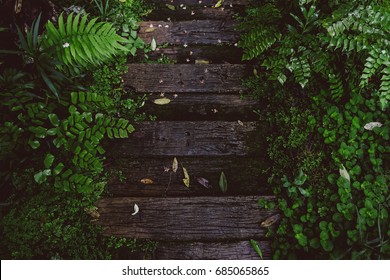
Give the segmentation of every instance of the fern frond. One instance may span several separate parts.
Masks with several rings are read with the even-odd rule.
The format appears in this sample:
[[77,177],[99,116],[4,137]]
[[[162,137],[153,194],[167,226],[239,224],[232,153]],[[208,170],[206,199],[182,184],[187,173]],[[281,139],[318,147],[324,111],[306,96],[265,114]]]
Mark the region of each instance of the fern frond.
[[339,73],[331,73],[328,78],[329,82],[329,86],[332,99],[336,101],[337,102],[340,100],[344,93],[343,84],[341,77]]
[[390,65],[382,70],[382,75],[381,82],[379,90],[379,100],[380,106],[382,110],[386,110],[388,107],[388,103],[390,100]]
[[[241,39],[238,46],[244,48],[244,53],[242,59],[245,60],[250,60],[254,58],[258,57],[267,50],[282,36],[278,33],[273,31],[266,28],[262,29],[255,29],[248,33],[241,36]],[[252,47],[245,47],[250,46]]]
[[58,29],[49,21],[46,25],[46,34],[42,40],[42,47],[46,50],[52,51],[59,59],[62,62],[70,68],[74,66],[79,67],[97,66],[101,64],[121,52],[128,52],[128,49],[124,47],[121,43],[128,43],[128,41],[117,34],[115,29],[111,23],[101,22],[97,22],[98,18],[94,18],[88,21],[88,15],[81,16],[80,14],[76,15],[70,14],[67,18],[65,23],[62,13],[58,19]]
[[306,86],[309,81],[309,79],[311,76],[311,71],[309,63],[306,57],[302,56],[300,57],[292,57],[289,64],[286,66],[293,74],[296,80],[301,86],[303,88]]

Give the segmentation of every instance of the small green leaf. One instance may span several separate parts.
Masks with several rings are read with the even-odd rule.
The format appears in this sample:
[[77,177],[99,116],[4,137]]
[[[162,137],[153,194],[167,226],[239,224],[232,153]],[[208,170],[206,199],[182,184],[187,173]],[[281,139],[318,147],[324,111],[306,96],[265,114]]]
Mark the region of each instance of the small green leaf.
[[53,155],[49,153],[48,153],[45,158],[44,161],[44,165],[46,169],[50,168],[51,167],[53,163],[55,158],[54,155]]
[[37,173],[34,176],[34,180],[39,184],[40,184],[44,183],[47,179],[47,172],[43,171],[41,171]]
[[219,183],[220,188],[222,192],[222,193],[226,193],[227,191],[227,180],[225,175],[223,171],[222,171],[220,176]]
[[176,8],[174,5],[166,4],[166,7],[171,10],[173,11],[177,9]]
[[40,142],[36,140],[32,140],[30,139],[28,143],[33,149],[37,149],[40,145]]
[[263,259],[263,255],[261,250],[258,244],[255,240],[251,239],[250,242],[250,243],[252,247],[256,252],[261,259],[262,261]]
[[55,176],[59,174],[60,174],[64,167],[64,164],[63,163],[59,163],[53,170],[53,175],[55,175]]
[[48,117],[53,126],[58,126],[59,124],[59,120],[56,114],[49,114]]

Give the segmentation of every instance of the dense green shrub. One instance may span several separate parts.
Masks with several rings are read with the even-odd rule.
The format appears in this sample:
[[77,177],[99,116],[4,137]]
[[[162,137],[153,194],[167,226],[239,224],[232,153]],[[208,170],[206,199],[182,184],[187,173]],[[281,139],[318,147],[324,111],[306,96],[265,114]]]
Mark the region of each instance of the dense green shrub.
[[[267,110],[259,112],[261,120],[269,123],[270,129],[268,140],[270,144],[268,152],[273,164],[269,180],[277,197],[277,206],[284,216],[276,230],[268,233],[274,237],[275,258],[334,258],[373,259],[390,257],[389,196],[388,184],[389,174],[389,134],[388,101],[390,97],[389,82],[390,51],[388,38],[390,34],[390,5],[384,1],[266,1],[249,9],[246,17],[242,19],[241,27],[243,34],[239,44],[244,50],[244,59],[255,59],[259,63],[256,72],[257,77],[245,82],[255,95],[267,104]],[[275,205],[260,201],[261,207],[274,207]]]
[[[98,226],[91,224],[90,220],[99,216],[93,205],[104,192],[106,184],[103,169],[104,153],[104,141],[109,138],[126,138],[133,130],[132,121],[143,117],[135,112],[143,104],[143,99],[134,100],[124,92],[122,77],[125,71],[126,55],[135,54],[134,50],[147,48],[137,36],[135,24],[129,28],[129,36],[121,36],[123,21],[101,21],[96,17],[80,12],[60,15],[56,23],[47,22],[42,26],[39,16],[27,32],[17,27],[17,49],[4,51],[0,59],[6,61],[0,68],[0,97],[1,101],[0,134],[2,168],[0,172],[2,201],[9,205],[1,222],[1,247],[5,258],[81,258],[85,259],[110,258],[113,248],[124,246],[133,249],[137,247],[133,241],[102,237]],[[115,10],[120,5],[131,11],[131,1],[115,2]],[[10,55],[16,63],[10,66]],[[86,10],[94,11],[94,6],[88,6]],[[124,21],[136,21],[133,16]]]

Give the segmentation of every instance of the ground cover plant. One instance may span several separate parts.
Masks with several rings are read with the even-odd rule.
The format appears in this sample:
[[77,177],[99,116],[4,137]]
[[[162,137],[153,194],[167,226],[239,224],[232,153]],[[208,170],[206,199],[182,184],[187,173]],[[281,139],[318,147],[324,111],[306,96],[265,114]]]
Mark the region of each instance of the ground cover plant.
[[[105,151],[104,142],[111,138],[126,138],[134,129],[130,122],[144,117],[136,113],[144,100],[132,98],[124,91],[122,78],[128,56],[135,56],[137,51],[142,54],[149,49],[137,35],[137,20],[150,9],[140,1],[97,0],[93,1],[60,1],[54,6],[47,6],[46,1],[37,1],[37,7],[23,6],[7,11],[15,16],[15,21],[3,16],[0,36],[9,40],[1,49],[0,81],[1,115],[0,119],[1,203],[1,257],[21,259],[42,258],[89,259],[101,259],[118,257],[118,248],[127,248],[130,253],[136,250],[148,252],[153,251],[154,243],[142,243],[132,240],[102,237],[100,228],[90,222],[100,216],[93,205],[104,193],[107,180],[103,165]],[[8,1],[1,1],[5,11],[9,8]]]
[[389,132],[388,103],[390,96],[390,48],[389,44],[390,26],[390,6],[388,1],[323,1],[302,0],[296,1],[254,1],[241,21],[240,30],[242,34],[239,45],[244,51],[243,60],[255,60],[254,77],[245,82],[251,92],[268,106],[258,112],[261,121],[269,124],[268,140],[269,144],[268,153],[272,163],[269,173],[269,181],[278,199],[274,202],[259,201],[260,207],[280,209],[283,217],[275,230],[270,230],[268,235],[273,237],[274,258],[345,259],[386,259],[390,258],[389,197],[388,183],[389,177]]

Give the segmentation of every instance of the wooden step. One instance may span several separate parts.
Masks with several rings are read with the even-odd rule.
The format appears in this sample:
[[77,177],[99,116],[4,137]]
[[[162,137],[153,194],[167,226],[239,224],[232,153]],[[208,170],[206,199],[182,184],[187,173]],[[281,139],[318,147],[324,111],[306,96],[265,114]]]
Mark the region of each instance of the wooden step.
[[[259,225],[268,218],[277,214],[275,210],[265,210],[260,208],[258,204],[259,196],[228,196],[226,197],[192,197],[162,198],[133,198],[129,197],[119,198],[107,198],[100,200],[97,204],[100,217],[97,223],[104,226],[104,234],[139,239],[148,239],[167,242],[174,241],[200,241],[204,242],[211,241],[227,241],[256,239],[264,241],[267,230]],[[139,214],[133,215],[135,203],[139,206]],[[263,197],[267,199],[274,199],[274,197]]]
[[[150,0],[154,3],[160,5],[170,4],[171,5],[180,5],[182,4],[188,6],[213,6],[219,1],[217,0],[201,0],[201,2],[198,1],[200,0]],[[222,4],[222,6],[235,5],[245,5],[249,4],[250,0],[224,0]]]
[[241,6],[233,6],[231,9],[228,5],[225,9],[225,7],[217,8],[198,6],[182,7],[178,6],[173,10],[166,6],[162,6],[154,10],[153,12],[146,16],[146,20],[159,21],[178,21],[195,20],[193,19],[200,20],[210,19],[217,20],[227,20],[233,18],[234,15],[244,13],[245,7],[240,5]]
[[193,45],[186,48],[179,46],[169,46],[164,48],[160,48],[156,49],[156,51],[148,53],[149,58],[152,60],[156,60],[164,56],[168,58],[176,63],[181,64],[198,64],[202,63],[217,64],[238,64],[242,63],[249,64],[248,60],[243,62],[241,60],[243,54],[242,50],[236,47],[232,46],[199,46]]
[[[173,242],[159,243],[155,255],[156,259],[167,260],[171,259],[180,260],[196,260],[200,259],[231,260],[259,260],[260,258],[251,245],[249,241],[238,241],[234,242],[211,242],[207,243],[203,242],[191,242],[181,243]],[[258,243],[263,255],[263,259],[271,259],[272,255],[269,241],[259,241]]]
[[258,100],[255,100],[249,97],[241,97],[236,94],[217,94],[213,95],[207,94],[185,94],[165,94],[165,97],[172,101],[168,104],[163,106],[155,104],[153,101],[161,97],[160,94],[155,94],[148,96],[148,101],[140,111],[150,115],[157,116],[157,120],[166,121],[195,121],[206,120],[213,121],[217,120],[234,121],[253,121],[258,120],[258,115],[253,111],[260,108]]
[[136,129],[135,133],[130,134],[129,138],[112,141],[110,143],[112,155],[120,158],[132,156],[200,156],[239,156],[258,155],[263,147],[257,140],[261,137],[257,131],[259,127],[258,122],[225,122],[219,121],[209,122],[205,121],[195,122],[186,122],[174,121],[170,122],[158,121],[152,122],[142,122],[134,125]]
[[[155,158],[117,158],[109,160],[106,166],[109,170],[113,170],[110,175],[109,188],[110,193],[116,196],[155,196],[159,197],[168,196],[189,196],[194,195],[199,196],[222,195],[219,186],[219,178],[222,171],[224,172],[227,178],[228,182],[227,194],[232,195],[255,194],[268,195],[272,193],[270,187],[267,183],[267,177],[263,172],[267,169],[269,165],[266,161],[265,157],[253,158],[225,157],[176,157],[179,163],[179,167],[176,173],[172,173],[172,167],[173,157]],[[190,177],[190,188],[186,187],[183,182],[184,175],[181,164],[187,169]],[[207,189],[197,182],[197,178],[206,178],[212,186]],[[142,184],[141,180],[146,178],[150,179],[154,182],[149,185]],[[163,171],[167,168],[171,169],[168,171]]]
[[139,23],[140,28],[137,35],[148,44],[151,42],[154,37],[158,45],[168,44],[184,46],[201,45],[215,45],[228,44],[233,45],[238,41],[239,35],[235,30],[236,22],[232,20],[194,20],[190,21],[169,22],[165,21],[148,21]]
[[124,82],[126,87],[137,92],[160,93],[182,93],[186,92],[191,93],[236,93],[245,90],[241,80],[250,73],[250,67],[246,65],[228,64],[195,65],[175,64],[128,64],[128,72],[124,76]]

